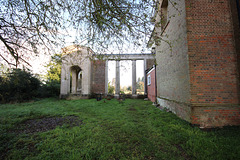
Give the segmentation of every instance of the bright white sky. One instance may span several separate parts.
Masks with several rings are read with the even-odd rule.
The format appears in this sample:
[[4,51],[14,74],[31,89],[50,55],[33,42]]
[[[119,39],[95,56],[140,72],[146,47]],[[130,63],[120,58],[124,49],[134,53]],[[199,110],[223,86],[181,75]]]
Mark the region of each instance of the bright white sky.
[[[132,62],[128,60],[129,61],[120,61],[120,87],[127,86],[125,87],[132,86]],[[109,68],[108,69],[108,82],[113,82],[111,81],[115,78],[116,72],[116,62],[114,61],[109,61],[108,64]],[[137,60],[136,63],[136,81],[138,78],[142,78],[144,75],[144,71],[143,60]]]
[[[120,61],[120,66],[121,64],[120,71],[120,83],[121,87],[126,86],[131,86],[132,84],[132,62],[130,61]],[[43,66],[45,66],[49,63],[50,59],[51,56],[49,55],[40,54],[38,57],[34,57],[31,62],[32,67],[32,71],[37,74],[44,75],[48,72],[46,72],[46,67]],[[109,65],[108,77],[108,81],[111,82],[115,76],[116,72],[115,74],[116,65],[114,61],[109,61],[108,67]],[[136,62],[137,74],[137,79],[140,78],[144,77],[143,60],[139,60]],[[129,48],[129,44],[126,44],[127,47],[124,49],[125,53],[141,53],[141,48],[134,50],[134,48]],[[75,39],[74,38],[69,36],[70,37],[66,37],[66,46],[72,45]],[[120,52],[116,50],[113,50],[116,48],[108,49],[113,51],[111,52],[117,54]],[[73,35],[76,33],[72,31],[72,32],[68,33]],[[87,43],[83,41],[81,45],[85,45]]]
[[[48,64],[51,58],[51,55],[41,54],[37,55],[39,56],[32,56],[31,60],[29,60],[29,63],[33,66],[30,68],[34,74],[45,75],[46,75],[47,71],[45,66]],[[121,61],[120,64],[121,65],[120,72],[120,83],[121,87],[126,86],[131,86],[132,84],[132,62],[130,61]],[[109,74],[108,81],[112,81],[115,76],[115,69],[116,69],[114,61],[110,61],[108,65],[109,67],[108,76]],[[144,74],[143,67],[143,61],[139,60],[136,64],[137,72],[137,79],[143,77],[143,72]],[[130,46],[132,45],[126,43],[124,50],[124,53],[141,53],[141,48],[137,49]],[[67,36],[66,39],[66,46],[72,45],[75,39],[74,36],[73,37]],[[119,53],[120,52],[113,47],[109,49],[110,51],[110,53],[119,54]],[[75,35],[75,32],[73,31],[69,32],[71,33],[67,33],[70,35]],[[86,45],[87,42],[82,41],[81,45]],[[41,50],[40,53],[42,53]],[[60,47],[59,50],[60,52]]]

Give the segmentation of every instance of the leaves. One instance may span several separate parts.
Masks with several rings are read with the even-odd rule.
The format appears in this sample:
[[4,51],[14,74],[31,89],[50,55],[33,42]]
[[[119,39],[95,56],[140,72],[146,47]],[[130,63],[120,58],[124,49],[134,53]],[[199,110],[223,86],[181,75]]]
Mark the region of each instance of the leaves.
[[43,46],[49,51],[54,51],[57,47],[56,45],[64,46],[65,39],[71,29],[76,32],[75,36],[80,40],[77,43],[87,40],[89,44],[85,44],[99,51],[107,50],[110,45],[114,44],[120,47],[126,41],[134,41],[136,36],[140,34],[147,36],[151,34],[152,26],[150,19],[151,8],[154,6],[152,0],[142,0],[138,1],[132,0],[121,0],[117,1],[113,0],[53,0],[0,0],[1,9],[0,10],[0,40],[5,48],[5,52],[0,53],[2,59],[4,59],[7,63],[12,64],[7,55],[11,55],[15,60],[15,67],[18,67],[19,62],[27,63],[26,59],[32,56],[32,53],[39,54],[41,50],[39,48]]

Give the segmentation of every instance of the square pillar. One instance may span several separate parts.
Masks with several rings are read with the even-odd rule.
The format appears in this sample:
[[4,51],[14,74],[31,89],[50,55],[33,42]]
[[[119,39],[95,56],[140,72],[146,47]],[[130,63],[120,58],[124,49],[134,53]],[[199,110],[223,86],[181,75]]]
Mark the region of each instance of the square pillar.
[[72,94],[76,94],[77,88],[77,71],[76,70],[72,70]]
[[108,60],[106,60],[105,63],[105,94],[107,97],[108,91]]
[[116,61],[116,75],[115,90],[115,97],[118,98],[120,93],[120,61],[118,61],[120,60]]
[[147,66],[147,61],[148,60],[144,59],[144,95],[147,95],[147,78],[146,74]]
[[132,60],[132,96],[136,96],[136,60]]

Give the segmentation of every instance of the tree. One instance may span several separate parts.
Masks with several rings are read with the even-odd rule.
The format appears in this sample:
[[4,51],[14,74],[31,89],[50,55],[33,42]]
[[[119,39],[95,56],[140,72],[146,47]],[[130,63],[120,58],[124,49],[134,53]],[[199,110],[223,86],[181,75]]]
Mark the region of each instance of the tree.
[[62,54],[55,54],[55,55],[51,57],[51,61],[46,66],[48,70],[47,69],[47,73],[46,77],[48,83],[49,82],[55,81],[59,83],[60,83],[61,75],[61,66],[62,62],[61,60]]
[[128,86],[127,89],[128,91],[132,91],[132,86]]
[[110,94],[114,94],[115,87],[110,84],[110,82],[108,82],[108,93]]
[[[140,40],[142,40],[151,33],[152,27],[150,19],[152,9],[155,5],[153,0],[69,0],[0,0],[0,41],[2,46],[4,46],[4,52],[0,52],[0,57],[9,64],[18,67],[19,63],[29,64],[27,58],[33,53],[38,54],[43,52],[42,47],[46,48],[47,51],[56,49],[56,45],[64,45],[64,39],[70,29],[76,31],[76,44],[87,39],[88,45],[104,50],[107,49],[110,44],[116,44],[121,48],[120,44],[127,40],[139,45]],[[11,58],[16,62],[12,63]]]
[[42,85],[39,92],[39,96],[43,98],[46,97],[54,97],[59,96],[60,92],[61,74],[61,70],[62,58],[61,60],[62,54],[55,54],[55,55],[51,57],[51,60],[47,66],[46,64],[47,71],[46,78],[46,82],[43,84]]
[[3,102],[11,102],[9,101],[21,102],[27,100],[29,100],[37,96],[38,96],[38,90],[40,87],[40,81],[33,75],[28,71],[26,70],[14,69],[9,72],[7,72],[5,76],[0,76],[0,101]]

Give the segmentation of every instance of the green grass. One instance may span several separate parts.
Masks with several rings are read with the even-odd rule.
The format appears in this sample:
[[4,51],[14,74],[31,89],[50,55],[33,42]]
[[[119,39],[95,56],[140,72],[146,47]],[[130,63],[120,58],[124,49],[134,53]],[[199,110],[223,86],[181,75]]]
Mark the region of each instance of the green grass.
[[[196,127],[192,127],[186,122],[180,119],[173,114],[162,111],[155,107],[148,101],[128,99],[120,104],[117,100],[103,101],[96,101],[95,99],[85,100],[71,100],[73,101],[50,99],[46,99],[32,103],[10,104],[0,105],[0,159],[64,159],[68,160],[73,159],[160,159],[218,159],[239,159],[240,155],[240,127],[231,127],[208,132],[203,131]],[[32,134],[19,133],[15,132],[16,128],[27,120],[32,119],[39,119],[45,117],[49,117],[60,116],[65,117],[71,115],[75,115],[83,122],[81,126],[70,127],[67,125],[59,126],[55,129],[44,132],[39,132]]]

